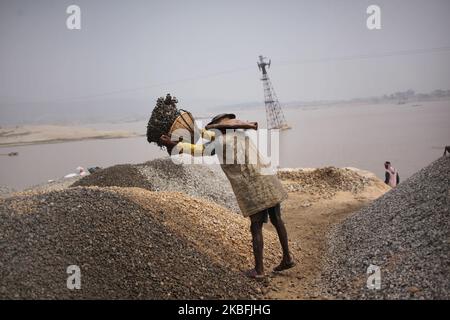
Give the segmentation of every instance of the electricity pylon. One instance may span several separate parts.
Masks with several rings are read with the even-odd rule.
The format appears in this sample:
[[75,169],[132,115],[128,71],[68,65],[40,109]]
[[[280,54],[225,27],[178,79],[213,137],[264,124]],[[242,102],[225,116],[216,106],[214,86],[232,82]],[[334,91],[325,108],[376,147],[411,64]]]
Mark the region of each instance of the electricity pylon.
[[262,71],[262,77],[264,92],[266,115],[267,121],[267,125],[268,129],[278,129],[283,130],[291,128],[287,123],[271,82],[267,73],[266,67],[270,67],[271,61],[270,59],[268,63],[266,58],[260,55],[258,65],[259,70]]

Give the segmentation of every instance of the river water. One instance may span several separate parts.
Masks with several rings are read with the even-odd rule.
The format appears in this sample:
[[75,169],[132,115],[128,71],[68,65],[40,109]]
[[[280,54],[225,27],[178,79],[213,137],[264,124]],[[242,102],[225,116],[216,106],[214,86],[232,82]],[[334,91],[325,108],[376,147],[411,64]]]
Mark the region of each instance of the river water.
[[[450,101],[435,101],[437,102],[412,103],[399,105],[392,104],[308,107],[285,110],[286,119],[293,128],[280,133],[280,167],[316,167],[329,166],[344,167],[349,166],[372,171],[382,179],[384,175],[383,161],[389,160],[398,170],[403,180],[442,155],[444,146],[450,144]],[[90,140],[71,142],[0,148],[2,154],[14,151],[19,152],[19,156],[14,157],[0,156],[0,184],[18,189],[56,179],[75,171],[75,167],[108,166],[121,163],[141,163],[167,154],[156,146],[148,144],[143,136],[124,139]],[[146,122],[141,122],[114,124],[92,124],[87,126],[102,130],[127,129],[132,131],[145,133]],[[238,117],[247,120],[257,121],[264,126],[265,120],[264,109],[237,112]]]

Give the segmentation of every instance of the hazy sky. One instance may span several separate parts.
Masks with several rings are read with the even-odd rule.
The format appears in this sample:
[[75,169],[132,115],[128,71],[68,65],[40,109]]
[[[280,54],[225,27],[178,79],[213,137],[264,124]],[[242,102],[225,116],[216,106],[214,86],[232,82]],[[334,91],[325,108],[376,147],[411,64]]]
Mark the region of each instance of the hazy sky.
[[[72,98],[85,97],[79,105],[85,108],[99,100],[132,99],[154,101],[155,97],[171,92],[192,109],[228,104],[263,100],[262,86],[256,63],[259,54],[272,58],[272,66],[269,72],[280,101],[338,99],[377,95],[410,88],[420,92],[450,88],[450,51],[356,59],[338,59],[343,57],[442,47],[450,47],[450,0],[422,0],[286,1],[212,1],[179,1],[31,0],[0,0],[0,108],[12,103],[18,113],[47,101],[64,104]],[[366,9],[371,3],[381,6],[382,30],[368,30],[366,26]],[[66,25],[66,9],[71,3],[81,7],[81,30],[67,30]]]

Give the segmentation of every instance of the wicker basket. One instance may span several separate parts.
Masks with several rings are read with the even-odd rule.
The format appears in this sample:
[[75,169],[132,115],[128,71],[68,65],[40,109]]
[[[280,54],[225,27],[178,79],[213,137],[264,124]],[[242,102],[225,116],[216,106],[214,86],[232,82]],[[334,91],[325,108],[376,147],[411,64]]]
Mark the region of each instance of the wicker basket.
[[193,117],[191,113],[187,111],[183,110],[182,110],[180,115],[176,118],[169,131],[169,135],[172,136],[174,131],[178,129],[184,129],[188,131],[190,133],[191,137],[191,143],[195,143],[194,134],[198,129],[196,125]]

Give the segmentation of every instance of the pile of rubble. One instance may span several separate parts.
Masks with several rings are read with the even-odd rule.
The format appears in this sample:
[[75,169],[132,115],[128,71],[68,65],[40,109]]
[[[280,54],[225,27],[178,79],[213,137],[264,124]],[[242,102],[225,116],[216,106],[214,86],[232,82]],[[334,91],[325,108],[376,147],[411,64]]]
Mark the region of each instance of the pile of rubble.
[[374,183],[374,179],[360,174],[354,170],[347,168],[323,167],[325,168],[311,169],[282,169],[278,171],[278,176],[282,181],[284,186],[288,192],[302,192],[311,195],[317,196],[321,198],[332,198],[338,191],[351,192],[357,194],[364,190],[368,186],[372,185]]
[[169,191],[182,192],[190,196],[211,201],[227,208],[234,212],[240,212],[236,199],[229,182],[219,165],[210,165],[192,164],[188,165],[175,163],[170,157],[166,157],[153,160],[142,164],[134,165],[118,165],[100,170],[75,182],[72,186],[109,186],[132,187],[139,187],[153,191]]
[[[253,262],[248,220],[212,203],[188,197],[180,193],[160,192],[151,192],[141,188],[95,187],[76,187],[63,190],[32,194],[18,194],[0,201],[0,298],[80,299],[217,299],[248,299],[261,297],[261,284],[248,279],[238,271],[251,267]],[[276,236],[271,232],[265,230],[265,261],[268,268],[274,266],[279,258],[280,251]],[[81,271],[81,290],[71,290],[67,288],[67,268],[71,265],[78,265]]]
[[[364,208],[350,217],[335,228],[329,237],[330,250],[325,263],[326,269],[323,275],[323,282],[328,289],[327,294],[340,298],[355,299],[450,299],[450,293],[450,168],[450,157],[444,156],[437,160],[373,202],[370,206]],[[380,287],[370,290],[367,287],[368,276],[367,271],[371,264],[380,268]]]

